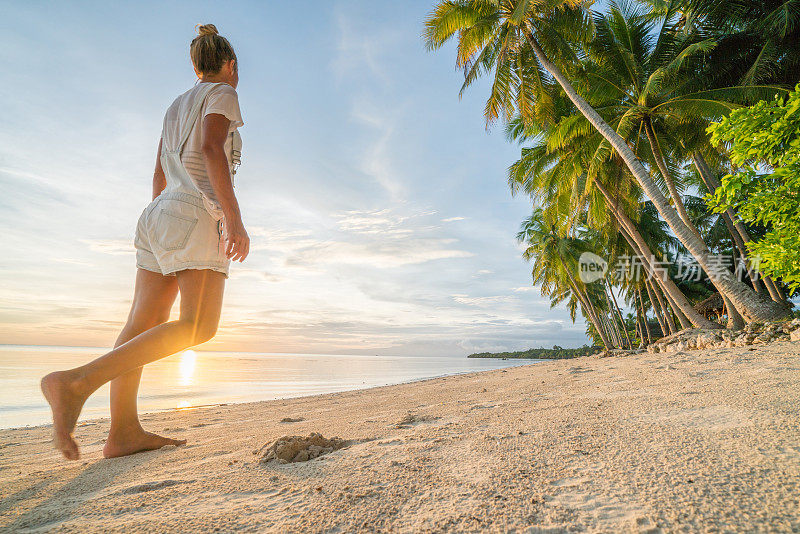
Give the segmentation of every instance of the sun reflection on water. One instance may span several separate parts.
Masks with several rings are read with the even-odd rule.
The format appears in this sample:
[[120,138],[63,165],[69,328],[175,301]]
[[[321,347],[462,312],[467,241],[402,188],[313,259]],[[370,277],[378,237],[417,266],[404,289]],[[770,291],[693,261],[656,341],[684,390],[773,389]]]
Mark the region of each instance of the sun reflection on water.
[[191,350],[186,350],[181,354],[179,368],[180,379],[179,383],[183,386],[187,386],[192,385],[196,366],[197,355],[195,351]]

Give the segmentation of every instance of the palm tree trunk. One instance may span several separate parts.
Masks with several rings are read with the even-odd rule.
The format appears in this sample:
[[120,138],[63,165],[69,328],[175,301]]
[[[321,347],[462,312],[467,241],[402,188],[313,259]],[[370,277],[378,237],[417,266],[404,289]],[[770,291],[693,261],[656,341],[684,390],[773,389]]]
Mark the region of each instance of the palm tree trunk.
[[744,326],[744,320],[735,308],[726,297],[723,296],[723,301],[728,318],[727,324],[727,328],[731,330],[741,330]]
[[669,293],[664,290],[664,294],[670,306],[673,310],[680,323],[682,329],[692,328],[692,324],[681,310],[670,297]]
[[[599,317],[593,305],[589,302],[584,302],[584,309],[592,324],[600,337],[603,344],[606,349],[607,350],[611,349],[613,345],[604,329]],[[581,295],[578,300],[582,301],[586,297]],[[580,289],[576,290],[576,295],[580,295]]]
[[636,328],[640,341],[639,348],[645,347],[645,340],[644,342],[645,336],[644,331],[638,306],[636,306]]
[[642,164],[622,137],[614,131],[588,102],[579,95],[561,71],[546,55],[529,28],[524,28],[524,34],[540,64],[553,76],[576,107],[608,142],[622,158],[646,194],[677,237],[695,258],[721,293],[726,295],[749,321],[766,321],[784,318],[790,315],[788,308],[761,296],[745,284],[735,279],[725,269],[717,274],[709,260],[710,253],[704,242],[696,236],[683,221],[677,211],[672,207]]
[[[732,208],[728,207],[722,215],[727,228],[736,247],[739,251],[745,264],[748,265],[747,260],[749,256],[749,252],[746,247],[746,242],[751,240],[749,233],[735,214]],[[697,170],[707,189],[713,193],[721,184],[711,171],[704,157],[700,152],[696,152],[693,156],[693,161]],[[758,293],[763,294],[764,288],[751,268],[748,267],[747,271],[753,286]]]
[[619,320],[626,339],[629,348],[633,348],[633,345],[627,330],[623,316],[622,316],[620,308],[613,292],[613,287],[610,285],[608,285],[608,289],[615,307],[616,313]]
[[[649,247],[634,225],[605,186],[598,180],[594,180],[594,184],[604,197],[611,208],[611,212],[619,223],[622,234],[633,250],[639,254],[645,264],[649,266],[648,273],[652,273],[653,269],[649,262],[653,255]],[[670,296],[676,307],[680,308],[693,325],[699,328],[714,329],[722,326],[709,320],[696,311],[674,282],[668,277],[664,278],[656,277]]]
[[618,329],[616,324],[613,320],[613,316],[606,314],[602,317],[610,334],[610,336],[613,340],[615,344],[615,348],[622,348],[621,340]]
[[611,324],[617,344],[621,348],[623,348],[622,338],[614,312],[614,309],[611,303],[608,293],[607,286],[604,289],[604,294],[609,311],[608,319]]
[[[736,231],[731,233],[742,256],[746,263],[749,256],[746,244],[753,240],[744,224],[736,215],[732,208],[728,207],[725,213]],[[698,171],[707,188],[711,193],[721,186],[721,183],[711,171],[704,157],[700,152],[696,152],[692,158]],[[767,276],[763,276],[763,282],[772,299],[776,302],[782,303],[786,302],[785,297],[771,278]],[[754,286],[758,290],[758,278],[753,274],[752,270],[748,268],[748,273]]]
[[645,279],[645,286],[647,290],[649,297],[652,309],[661,329],[662,336],[666,336],[670,334],[661,310],[652,289],[652,285],[649,280]]
[[645,117],[643,121],[646,133],[656,164],[664,179],[676,209],[680,217],[683,221],[695,234],[698,238],[702,239],[701,235],[691,220],[686,210],[681,197],[676,187],[671,173],[667,167],[661,148],[649,117]]
[[648,345],[652,343],[652,339],[649,326],[649,321],[647,317],[645,304],[644,303],[642,294],[641,287],[638,287],[636,291],[637,291],[642,313],[643,321],[645,327],[645,331],[647,338],[647,343]]
[[564,269],[567,275],[570,286],[583,307],[585,312],[600,337],[602,342],[607,350],[611,348],[611,343],[603,330],[596,312],[587,297],[580,290],[580,288],[573,277],[569,269],[567,264],[565,264],[563,258],[560,258],[564,265]]
[[665,321],[666,322],[671,334],[677,333],[678,330],[675,324],[671,308],[665,301],[663,295],[659,286],[651,282],[654,292],[661,308],[663,310]]
[[638,287],[636,290],[632,290],[633,292],[634,307],[636,312],[637,324],[637,328],[640,340],[640,348],[647,345],[645,328],[647,328],[646,321],[646,315],[643,308],[639,301],[638,294]]
[[[736,229],[732,221],[733,213],[732,209],[728,208],[721,216],[731,237],[734,251],[738,250],[742,262],[746,265],[748,265],[748,253],[740,234]],[[763,284],[754,273],[754,270],[748,266],[747,271],[750,281],[756,292],[763,295],[767,290]],[[734,260],[736,259],[734,253]]]

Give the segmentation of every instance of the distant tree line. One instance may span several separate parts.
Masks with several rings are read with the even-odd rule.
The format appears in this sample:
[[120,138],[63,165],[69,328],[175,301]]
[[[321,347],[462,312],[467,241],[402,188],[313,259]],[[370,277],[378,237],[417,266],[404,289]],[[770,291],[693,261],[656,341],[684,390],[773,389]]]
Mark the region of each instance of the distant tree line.
[[532,348],[524,351],[512,352],[491,353],[487,352],[470,354],[468,358],[496,358],[519,359],[566,359],[592,355],[602,350],[600,347],[586,345],[579,348],[564,348],[556,345],[551,348]]

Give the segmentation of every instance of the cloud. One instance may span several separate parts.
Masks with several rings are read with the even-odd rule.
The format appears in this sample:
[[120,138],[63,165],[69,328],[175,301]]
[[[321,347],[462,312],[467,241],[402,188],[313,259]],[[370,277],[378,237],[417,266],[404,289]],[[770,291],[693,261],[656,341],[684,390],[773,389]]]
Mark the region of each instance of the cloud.
[[386,268],[391,268],[450,258],[465,258],[473,256],[472,252],[457,249],[449,246],[457,240],[452,239],[412,238],[390,242],[378,240],[365,243],[357,243],[337,241],[322,242],[301,249],[287,259],[287,264],[294,266],[311,266],[329,263],[335,263]]
[[383,236],[402,237],[409,236],[412,232],[411,228],[402,228],[403,223],[409,220],[410,216],[405,216],[395,215],[389,207],[377,210],[352,210],[333,215],[338,221],[338,227],[342,230],[346,232],[365,234],[379,234]]
[[355,20],[345,15],[341,10],[335,14],[338,37],[336,48],[337,53],[331,63],[331,67],[339,82],[349,74],[357,74],[365,69],[371,77],[380,81],[385,84],[389,82],[388,76],[383,67],[381,56],[392,40],[387,31],[370,31],[369,27],[363,24],[356,28]]
[[285,277],[266,271],[239,266],[238,268],[230,270],[230,279],[239,279],[254,278],[258,280],[263,280],[269,282],[280,282],[285,280]]
[[466,295],[453,295],[453,300],[459,303],[474,306],[485,307],[495,305],[501,303],[507,303],[515,301],[517,297],[500,295],[496,296],[470,297]]
[[299,242],[293,241],[291,251],[286,260],[286,265],[311,267],[328,264],[345,264],[381,268],[391,268],[424,263],[436,260],[472,257],[474,253],[459,248],[457,239],[443,236],[425,223],[425,218],[436,212],[420,209],[402,212],[396,207],[370,210],[352,210],[332,214],[339,232],[327,239],[314,241],[311,237]]
[[79,239],[80,242],[87,244],[90,250],[106,254],[115,255],[126,255],[135,253],[135,249],[132,239]]
[[454,222],[464,220],[467,218],[458,216],[457,217],[453,217],[441,219],[441,222],[447,223],[450,222]]
[[368,135],[372,142],[364,146],[360,153],[359,168],[365,174],[371,177],[387,191],[393,199],[400,199],[404,193],[404,189],[393,166],[393,158],[391,149],[396,120],[385,113],[374,109],[366,109],[369,107],[362,98],[353,105],[351,116],[355,121],[365,125],[371,130]]

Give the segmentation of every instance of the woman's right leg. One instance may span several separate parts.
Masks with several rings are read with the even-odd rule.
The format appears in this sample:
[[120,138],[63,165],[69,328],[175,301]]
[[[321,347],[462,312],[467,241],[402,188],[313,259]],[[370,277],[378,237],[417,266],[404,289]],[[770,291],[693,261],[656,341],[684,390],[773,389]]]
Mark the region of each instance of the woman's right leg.
[[42,379],[42,390],[52,409],[54,426],[54,445],[69,459],[77,459],[79,455],[77,444],[72,436],[73,431],[82,407],[88,396],[106,382],[149,363],[209,340],[215,335],[220,317],[225,278],[224,274],[215,271],[190,269],[176,273],[181,297],[179,319],[158,325],[140,334],[106,354],[83,366],[66,371],[51,373]]

